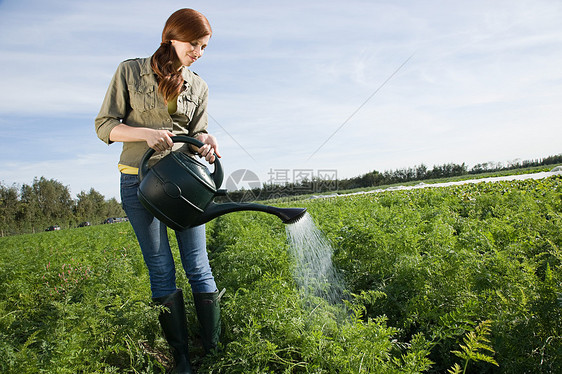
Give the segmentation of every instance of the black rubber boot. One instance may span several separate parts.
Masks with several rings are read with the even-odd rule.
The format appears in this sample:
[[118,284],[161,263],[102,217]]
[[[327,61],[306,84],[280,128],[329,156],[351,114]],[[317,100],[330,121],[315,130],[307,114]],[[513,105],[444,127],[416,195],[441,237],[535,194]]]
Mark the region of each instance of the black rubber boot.
[[161,297],[153,298],[154,302],[160,305],[164,305],[168,310],[160,312],[159,319],[165,338],[172,349],[175,363],[175,368],[173,373],[184,374],[189,374],[194,373],[190,365],[188,347],[188,337],[187,322],[183,294],[181,289],[177,289],[174,293]]
[[204,349],[206,354],[217,348],[219,341],[221,332],[220,317],[220,299],[225,292],[224,288],[220,293],[218,291],[211,293],[193,293],[194,300],[197,316],[201,326],[201,337]]

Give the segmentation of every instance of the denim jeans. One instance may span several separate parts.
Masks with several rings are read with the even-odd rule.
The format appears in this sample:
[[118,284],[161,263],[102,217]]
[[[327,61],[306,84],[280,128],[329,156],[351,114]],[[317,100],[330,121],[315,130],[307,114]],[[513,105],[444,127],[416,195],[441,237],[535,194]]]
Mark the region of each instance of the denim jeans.
[[[137,192],[139,185],[138,175],[121,174],[121,195],[122,205],[131,223],[138,240],[145,262],[148,268],[151,288],[153,298],[164,296],[176,291],[176,280],[175,265],[169,243],[166,225],[161,222],[145,209],[138,199]],[[200,293],[215,292],[217,288],[210,267],[206,249],[205,224],[181,231],[175,231],[182,265],[194,293]]]

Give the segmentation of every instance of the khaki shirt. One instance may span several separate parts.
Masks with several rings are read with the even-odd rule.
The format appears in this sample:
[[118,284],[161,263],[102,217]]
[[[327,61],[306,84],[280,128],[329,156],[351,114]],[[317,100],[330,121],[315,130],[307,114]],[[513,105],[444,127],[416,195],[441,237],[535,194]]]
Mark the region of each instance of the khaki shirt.
[[[151,67],[150,58],[144,58],[127,60],[119,64],[116,72],[111,81],[99,113],[95,120],[95,129],[98,137],[107,144],[111,144],[109,137],[111,130],[121,123],[135,127],[146,127],[156,129],[166,129],[177,135],[187,135],[193,137],[201,133],[206,133],[208,121],[207,115],[208,87],[204,80],[185,67],[183,68],[184,88],[177,100],[177,112],[171,115],[168,112],[168,107],[162,95],[158,93],[158,87],[156,76]],[[124,142],[119,164],[137,168],[143,155],[148,149],[147,142]],[[165,156],[168,152],[161,152],[154,155],[151,159],[150,165]],[[181,148],[188,151],[188,147],[180,143],[174,146],[174,150]]]

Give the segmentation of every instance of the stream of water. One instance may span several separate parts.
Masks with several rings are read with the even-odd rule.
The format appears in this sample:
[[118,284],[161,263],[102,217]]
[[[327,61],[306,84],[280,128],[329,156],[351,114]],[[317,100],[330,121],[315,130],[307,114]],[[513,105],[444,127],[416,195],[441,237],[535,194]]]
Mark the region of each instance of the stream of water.
[[343,278],[333,265],[332,260],[332,256],[334,251],[329,241],[324,235],[316,226],[311,216],[307,213],[295,223],[286,225],[286,231],[289,244],[289,250],[295,261],[295,265],[293,271],[293,276],[298,285],[301,289],[305,297],[310,296],[322,297],[333,304],[341,303],[344,293],[345,287]]

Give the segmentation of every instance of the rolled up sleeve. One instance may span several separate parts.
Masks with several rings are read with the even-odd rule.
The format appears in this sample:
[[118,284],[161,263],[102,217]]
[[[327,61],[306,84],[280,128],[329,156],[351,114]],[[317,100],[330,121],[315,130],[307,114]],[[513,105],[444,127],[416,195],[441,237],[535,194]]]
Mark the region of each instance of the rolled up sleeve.
[[121,123],[127,114],[129,102],[129,97],[128,88],[124,71],[123,63],[121,63],[117,69],[112,79],[107,91],[99,113],[95,119],[95,130],[98,137],[107,144],[111,144],[110,138],[110,134],[113,128]]

